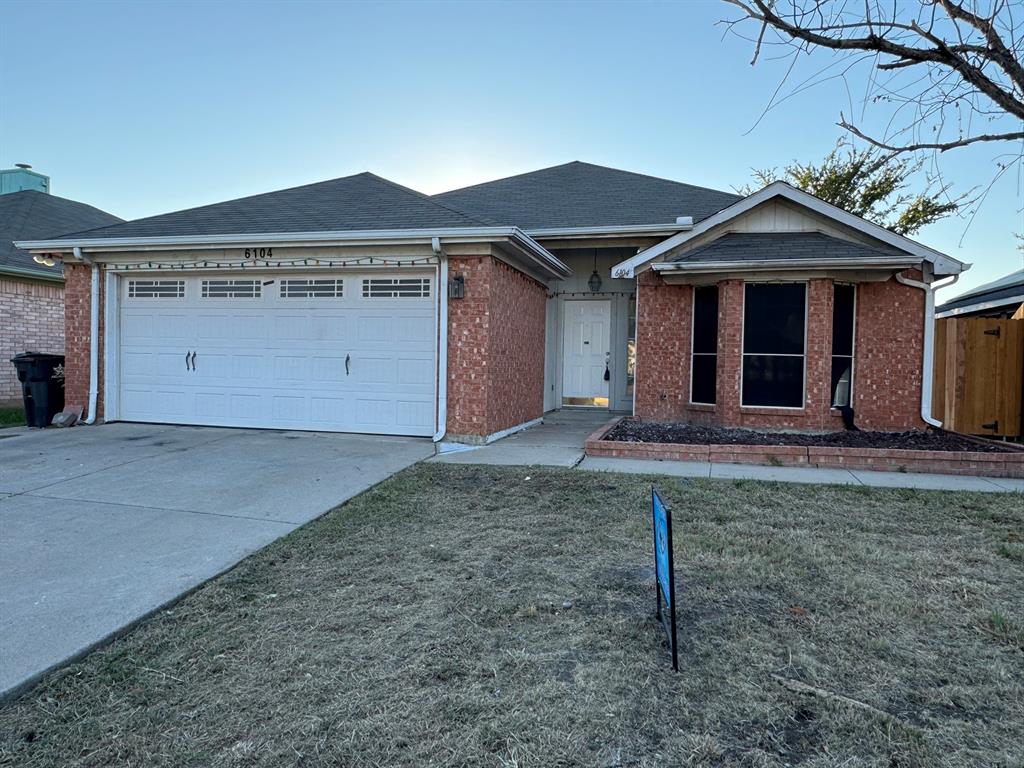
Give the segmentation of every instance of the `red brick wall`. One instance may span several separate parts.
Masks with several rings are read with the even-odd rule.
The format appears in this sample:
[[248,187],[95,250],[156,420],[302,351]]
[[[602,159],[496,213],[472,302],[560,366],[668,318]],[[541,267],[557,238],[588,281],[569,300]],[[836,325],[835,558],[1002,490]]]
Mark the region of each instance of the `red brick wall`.
[[[91,267],[83,264],[65,264],[64,270],[65,278],[65,403],[69,406],[83,406],[83,417],[88,407],[90,344],[90,317]],[[103,417],[103,341],[104,319],[103,315],[104,299],[103,292],[104,286],[101,278],[100,325],[100,339],[99,392],[97,409],[99,418]]]
[[668,286],[650,270],[641,274],[637,281],[637,301],[635,405],[637,416],[653,420],[679,420],[686,414],[689,397],[689,358],[691,347],[690,338],[692,323],[692,288],[688,286]]
[[545,286],[502,262],[492,259],[491,328],[491,349],[488,421],[487,435],[543,416],[546,311],[547,291]]
[[0,400],[21,400],[22,392],[14,367],[9,361],[16,354],[27,351],[60,354],[64,352],[64,316],[63,285],[56,283],[34,283],[10,277],[0,277]]
[[[854,386],[854,404],[858,427],[882,430],[900,430],[925,427],[920,417],[921,377],[924,323],[924,291],[890,280],[883,283],[864,283],[858,286],[856,317]],[[907,276],[920,280],[919,272]]]
[[490,256],[452,258],[449,266],[450,276],[463,275],[465,279],[465,299],[449,300],[448,405],[447,429],[450,436],[484,436],[543,416],[543,392],[546,290],[544,286]]
[[452,259],[448,262],[450,278],[462,275],[465,281],[465,298],[454,300],[448,298],[447,429],[449,433],[457,435],[487,435],[487,393],[491,319],[489,309],[492,267],[490,255],[481,257]]
[[[830,386],[833,283],[830,279],[809,280],[805,406],[800,410],[740,407],[744,281],[726,280],[719,282],[719,325],[716,406],[689,405],[689,361],[692,303],[692,290],[684,286],[669,286],[649,270],[639,277],[636,416],[647,420],[671,420],[754,428],[827,430],[842,429],[840,414],[831,408]],[[866,429],[899,430],[924,427],[919,417],[923,334],[923,292],[892,280],[881,283],[863,283],[858,285],[853,403],[857,424]]]

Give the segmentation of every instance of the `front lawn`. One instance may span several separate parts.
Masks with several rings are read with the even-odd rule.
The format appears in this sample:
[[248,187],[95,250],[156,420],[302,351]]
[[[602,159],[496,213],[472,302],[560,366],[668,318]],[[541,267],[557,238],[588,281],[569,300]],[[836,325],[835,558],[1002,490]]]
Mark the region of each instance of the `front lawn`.
[[250,559],[120,640],[56,675],[0,713],[0,764],[24,766],[418,766],[437,765],[548,766],[1020,766],[1024,759],[1024,508],[1019,494],[942,493],[827,486],[659,479],[664,495],[673,506],[678,578],[682,588],[680,674],[672,674],[661,630],[653,619],[652,542],[648,506],[650,478],[576,471],[427,464],[413,467]]

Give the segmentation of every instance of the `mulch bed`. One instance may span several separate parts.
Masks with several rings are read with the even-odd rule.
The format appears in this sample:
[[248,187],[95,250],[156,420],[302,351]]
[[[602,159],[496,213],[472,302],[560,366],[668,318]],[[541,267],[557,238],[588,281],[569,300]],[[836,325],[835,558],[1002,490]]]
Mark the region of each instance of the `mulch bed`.
[[916,430],[897,433],[866,431],[843,431],[824,434],[761,432],[744,429],[702,426],[673,423],[646,422],[624,419],[604,436],[604,440],[638,443],[703,444],[866,448],[911,450],[991,452],[1015,452],[1013,448],[1004,448],[996,444],[970,440],[954,433]]

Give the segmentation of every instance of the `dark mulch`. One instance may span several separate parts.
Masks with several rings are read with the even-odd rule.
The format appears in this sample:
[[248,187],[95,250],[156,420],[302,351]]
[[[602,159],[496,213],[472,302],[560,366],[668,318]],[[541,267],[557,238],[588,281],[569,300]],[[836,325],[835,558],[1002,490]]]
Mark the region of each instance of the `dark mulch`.
[[624,419],[605,436],[605,440],[645,443],[703,444],[870,448],[945,451],[1013,452],[1013,448],[1004,448],[996,444],[972,441],[956,434],[940,431],[909,431],[897,433],[865,431],[843,431],[824,434],[761,432],[744,429],[690,425],[678,423],[647,422]]

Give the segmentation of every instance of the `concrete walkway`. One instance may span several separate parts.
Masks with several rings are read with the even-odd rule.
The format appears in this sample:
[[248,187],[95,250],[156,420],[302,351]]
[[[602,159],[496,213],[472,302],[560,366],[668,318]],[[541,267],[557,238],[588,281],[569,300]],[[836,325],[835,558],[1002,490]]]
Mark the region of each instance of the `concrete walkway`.
[[950,475],[751,465],[586,457],[583,448],[586,437],[615,415],[604,411],[566,411],[548,413],[543,423],[486,446],[440,455],[431,460],[450,463],[571,467],[582,471],[632,473],[720,479],[745,479],[816,484],[844,484],[883,487],[959,491],[1004,492],[1011,491],[1024,492],[1024,480]]
[[31,683],[48,669],[67,662],[275,540],[398,471],[435,453],[430,439],[187,427],[119,423],[71,430],[0,430],[0,699]]

